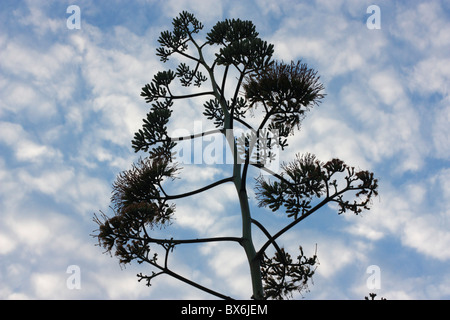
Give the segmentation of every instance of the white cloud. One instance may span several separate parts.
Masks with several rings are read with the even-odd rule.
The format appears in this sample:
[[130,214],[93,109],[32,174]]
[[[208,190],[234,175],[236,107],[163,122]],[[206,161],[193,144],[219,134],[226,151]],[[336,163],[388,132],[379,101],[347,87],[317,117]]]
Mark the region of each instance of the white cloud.
[[164,10],[165,15],[170,19],[180,16],[178,15],[183,11],[187,11],[195,14],[196,18],[200,20],[203,24],[209,26],[209,24],[212,24],[222,19],[223,12],[222,8],[224,4],[220,1],[210,1],[206,2],[201,0],[186,1],[182,0],[170,0],[165,3],[166,10]]
[[[13,11],[13,14],[19,23],[25,26],[29,27],[33,27],[33,31],[40,36],[45,35],[48,31],[53,33],[65,26],[65,19],[52,19],[47,16],[47,14],[42,11],[48,8],[43,8],[42,4],[37,5],[37,3],[32,1],[26,1],[27,7],[26,13],[23,12],[23,8],[19,9]],[[50,5],[51,1],[44,4],[44,7]]]
[[408,5],[400,5],[397,10],[396,21],[396,25],[389,30],[400,39],[409,41],[413,47],[434,54],[436,49],[442,49],[447,48],[450,44],[450,37],[447,31],[450,24],[445,14],[445,11],[439,1],[427,1],[425,2],[408,3]]
[[[154,56],[157,37],[161,27],[149,25],[141,37],[121,26],[103,30],[83,19],[81,32],[71,32],[60,38],[57,30],[65,29],[65,13],[58,19],[48,17],[46,5],[28,2],[28,8],[13,12],[18,24],[30,29],[30,36],[15,37],[7,31],[0,36],[2,75],[0,79],[0,142],[11,155],[0,159],[2,218],[5,223],[0,226],[0,254],[10,263],[1,266],[0,298],[120,298],[205,297],[202,293],[168,277],[155,280],[152,289],[136,281],[135,272],[141,266],[131,266],[121,272],[116,260],[103,255],[88,235],[95,226],[90,220],[91,212],[107,207],[110,195],[109,180],[116,171],[126,169],[136,156],[130,152],[130,141],[149,107],[139,95],[141,86],[150,81],[155,71],[167,68]],[[308,115],[300,133],[289,140],[290,146],[285,156],[300,151],[315,152],[322,161],[336,156],[355,166],[382,172],[380,194],[374,201],[372,210],[362,217],[345,216],[346,227],[338,232],[338,239],[328,234],[329,229],[306,224],[310,231],[292,232],[292,244],[302,244],[306,252],[318,242],[319,267],[315,278],[321,287],[311,290],[324,292],[324,297],[348,296],[356,287],[358,297],[366,288],[359,282],[345,278],[345,289],[335,289],[339,278],[356,264],[364,265],[371,261],[373,248],[390,239],[437,263],[444,263],[450,258],[448,228],[450,187],[448,170],[429,168],[426,157],[448,158],[448,98],[450,73],[446,53],[450,43],[448,19],[437,1],[391,6],[382,9],[382,30],[368,31],[363,22],[366,6],[358,1],[318,1],[314,3],[279,3],[263,1],[251,6],[240,3],[190,2],[186,8],[179,0],[165,3],[164,15],[171,19],[184,9],[195,12],[207,28],[224,17],[252,18],[269,42],[275,43],[276,57],[286,60],[304,58],[308,64],[317,68],[329,91],[324,103]],[[233,183],[229,183],[179,203],[171,230],[193,232],[202,236],[240,234],[240,215]],[[245,299],[250,296],[248,266],[242,247],[233,244],[221,250],[216,246],[206,246],[199,251],[210,270],[185,264],[182,254],[173,260],[182,272],[213,287],[219,282],[221,288]],[[390,299],[444,297],[449,295],[449,284],[440,273],[434,277],[402,275],[383,269],[384,296]],[[174,181],[174,191],[185,192],[225,175],[225,168],[185,166],[183,180]],[[187,105],[175,104],[171,128],[192,129],[192,120],[198,118],[202,110],[195,100]],[[428,138],[420,129],[427,125],[416,101],[410,97],[411,91],[426,98],[437,93],[443,99],[436,105],[426,106],[433,124]],[[83,290],[71,291],[66,288],[66,267],[73,263],[81,265]],[[83,18],[101,10],[88,3],[82,8]],[[410,177],[407,182],[397,182],[408,169],[425,178]],[[282,20],[278,31],[267,21]],[[384,18],[393,15],[392,26]],[[415,294],[416,287],[427,288]]]
[[16,242],[9,236],[0,233],[0,254],[7,254],[14,250],[16,246]]
[[[380,164],[389,159],[401,157],[402,161],[398,161],[394,168],[399,172],[421,170],[429,148],[424,142],[420,131],[421,123],[417,109],[408,96],[409,81],[401,68],[388,61],[384,53],[389,43],[388,33],[384,32],[371,32],[359,19],[349,20],[341,10],[348,10],[352,15],[357,13],[356,7],[365,12],[362,4],[333,3],[331,7],[320,2],[321,10],[316,14],[300,19],[289,18],[274,34],[271,42],[275,43],[276,55],[286,60],[303,58],[308,64],[318,70],[325,84],[327,95],[322,104],[307,116],[294,148],[324,154],[326,159],[331,154],[369,170],[375,164]],[[342,83],[339,96],[335,94],[335,85]],[[302,11],[314,10],[311,6],[305,6]],[[344,80],[346,75],[351,75],[349,80]]]
[[[363,241],[345,239],[345,238],[337,238],[341,232],[335,233],[332,228],[323,227],[323,231],[319,228],[305,228],[306,221],[293,229],[288,233],[282,236],[282,240],[279,241],[279,245],[285,247],[287,252],[289,252],[293,258],[297,257],[300,253],[298,248],[301,246],[306,257],[311,257],[317,253],[318,262],[316,271],[312,281],[331,281],[343,272],[357,265],[368,263],[368,256],[370,253],[370,245]],[[317,214],[326,214],[322,212]],[[343,219],[341,216],[337,219]]]
[[411,89],[419,93],[424,97],[432,97],[434,100],[436,96],[441,100],[434,105],[426,105],[426,111],[432,124],[427,126],[431,133],[434,144],[433,154],[439,158],[448,158],[450,154],[449,144],[449,121],[450,89],[449,85],[450,79],[450,67],[449,69],[450,60],[446,58],[441,58],[432,56],[417,63],[410,74],[410,78],[409,85]]
[[[429,188],[421,192],[422,197],[419,197],[415,194],[410,195],[412,204],[417,204],[410,210],[414,213],[412,218],[405,224],[402,235],[402,239],[405,245],[412,247],[424,254],[445,262],[450,259],[450,237],[447,231],[450,226],[450,204],[444,200],[448,198],[449,192],[450,169],[443,169],[434,176],[428,179],[425,185]],[[429,197],[434,205],[428,205],[425,201],[425,195]]]
[[[447,231],[448,225],[447,221],[449,216],[448,212],[446,215],[426,214],[422,214],[421,216],[410,219],[404,228],[404,235],[403,239],[405,245],[415,248],[420,252],[443,261],[450,259],[450,251],[449,247],[450,243],[450,236]],[[443,229],[443,225],[447,227],[447,228]]]
[[197,185],[200,183],[204,183],[204,181],[213,181],[218,175],[222,174],[223,171],[217,167],[212,166],[208,166],[204,164],[197,165],[191,164],[187,164],[185,165],[181,164],[182,168],[179,173],[177,177],[179,177],[182,181],[186,181],[182,184],[190,184]]
[[370,169],[370,165],[371,159],[364,154],[364,145],[361,136],[357,136],[356,132],[344,122],[326,115],[322,116],[317,112],[312,116],[307,118],[304,123],[300,132],[296,133],[296,137],[288,140],[292,140],[288,149],[289,156],[286,157],[286,161],[292,161],[294,157],[293,153],[305,153],[309,152],[315,154],[320,160],[325,162],[334,158],[338,158],[343,160],[347,163],[352,166],[357,164],[359,167]]
[[[215,276],[214,282],[217,287],[233,297],[239,299],[248,299],[252,296],[251,288],[251,284],[248,261],[242,247],[235,243],[230,244],[216,243],[211,243],[202,247],[201,252],[204,257],[213,271]],[[233,256],[233,260],[229,258]]]
[[111,276],[111,274],[104,274],[100,273],[95,275],[96,281],[106,292],[108,299],[136,299],[141,298],[149,293],[150,288],[146,287],[144,283],[139,283],[136,277],[132,277],[132,275],[128,272],[122,272]]
[[46,160],[50,160],[57,162],[61,159],[62,155],[60,151],[48,146],[39,144],[31,140],[30,136],[20,124],[18,124],[7,122],[0,122],[0,141],[13,149],[17,160],[26,162],[41,163]]
[[444,200],[448,198],[448,179],[450,179],[449,170],[442,170],[434,176],[429,177],[424,181],[417,181],[406,184],[399,188],[395,188],[391,185],[381,182],[380,194],[379,199],[375,199],[371,210],[360,219],[353,216],[346,216],[346,220],[352,222],[346,231],[375,241],[389,236],[393,236],[399,239],[403,245],[410,247],[427,256],[443,261],[450,259],[450,238],[447,231],[449,227],[449,212],[450,207]]
[[[302,59],[309,64],[313,64],[325,79],[369,68],[371,64],[377,64],[384,60],[382,53],[387,44],[385,35],[381,33],[368,33],[366,26],[357,19],[351,21],[343,14],[347,10],[359,17],[366,9],[363,4],[357,2],[353,3],[345,2],[345,6],[337,1],[320,3],[319,8],[309,4],[300,4],[291,7],[292,11],[283,21],[282,27],[270,36],[270,42],[275,44],[275,56],[284,60],[293,60]],[[304,14],[307,12],[314,12],[314,14]]]
[[[63,86],[63,80],[67,79],[71,80],[69,71],[63,67],[71,64],[79,62],[72,47],[64,44],[55,44],[46,49],[48,51],[40,51],[13,40],[8,42],[2,55],[2,60],[1,64],[7,73],[14,75],[28,82],[38,86],[44,93],[52,93],[52,95],[64,100],[66,92],[72,92],[71,82]],[[36,58],[39,57],[38,64]],[[52,86],[47,86],[52,83]]]
[[67,290],[66,285],[66,280],[63,275],[59,275],[48,273],[35,273],[30,277],[32,287],[33,287],[36,298],[41,299],[54,299],[60,295],[62,291]]
[[421,93],[428,94],[438,93],[444,96],[448,96],[450,93],[449,81],[450,83],[450,59],[446,58],[440,58],[433,56],[419,62],[414,68],[411,74],[411,87]]
[[2,94],[6,96],[0,103],[0,114],[15,114],[22,118],[33,121],[39,120],[42,121],[47,121],[57,113],[57,109],[55,103],[49,100],[47,96],[43,94],[40,88],[29,84],[23,84],[17,81],[12,81],[5,84],[1,90]]
[[284,1],[279,1],[261,0],[257,0],[256,2],[259,8],[262,12],[265,15],[269,15],[268,14],[277,16],[277,17],[281,15],[283,8],[286,4]]
[[22,220],[16,219],[13,221],[9,221],[8,224],[9,228],[14,232],[18,240],[23,243],[28,247],[32,247],[36,250],[41,249],[42,244],[46,244],[49,239],[50,235],[50,230],[48,224],[42,221],[33,219],[34,220]]
[[203,233],[208,231],[215,222],[213,215],[209,210],[201,209],[195,206],[181,204],[177,205],[176,214],[176,224],[185,228],[191,228],[199,232]]
[[395,72],[391,70],[386,70],[371,75],[370,79],[368,84],[374,93],[378,95],[382,103],[387,105],[392,106],[399,102],[399,100],[405,99],[404,91],[401,85],[397,79],[396,80],[397,76]]
[[[424,143],[425,136],[421,130],[422,126],[420,115],[420,109],[405,94],[406,84],[401,81],[397,72],[390,70],[377,71],[367,76],[363,76],[359,82],[352,82],[345,86],[341,90],[338,104],[343,106],[350,111],[352,116],[344,120],[350,127],[356,127],[355,134],[351,139],[357,142],[367,161],[381,164],[390,159],[395,159],[393,167],[397,172],[416,171],[423,167],[425,157],[429,151],[429,145]],[[337,112],[337,108],[332,111]]]
[[33,176],[29,173],[24,171],[20,172],[18,177],[21,182],[25,185],[30,188],[46,194],[54,196],[59,195],[63,193],[63,189],[69,184],[69,181],[74,180],[75,174],[73,170],[68,169],[66,170],[48,170],[43,172],[39,172],[39,177]]

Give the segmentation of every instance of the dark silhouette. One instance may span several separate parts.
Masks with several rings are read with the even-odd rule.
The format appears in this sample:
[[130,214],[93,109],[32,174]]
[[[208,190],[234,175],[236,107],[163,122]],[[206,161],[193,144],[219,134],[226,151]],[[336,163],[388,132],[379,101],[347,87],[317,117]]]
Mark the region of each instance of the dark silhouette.
[[[375,293],[369,293],[369,297],[365,296],[365,300],[371,300],[375,300],[375,297],[378,295]],[[380,300],[388,300],[385,298],[381,297]],[[369,298],[370,296],[370,299]]]
[[[151,82],[143,87],[141,95],[151,106],[142,128],[135,134],[132,145],[136,152],[144,151],[149,155],[134,164],[132,169],[119,174],[113,186],[112,205],[114,216],[103,215],[94,217],[99,226],[97,237],[100,245],[118,257],[122,264],[134,262],[150,264],[156,270],[149,274],[138,274],[139,281],[144,280],[149,286],[154,278],[163,273],[223,299],[231,298],[191,280],[173,271],[168,259],[173,249],[194,243],[221,242],[234,242],[242,246],[248,259],[254,299],[281,299],[290,297],[294,291],[306,291],[308,281],[313,275],[318,261],[316,255],[307,258],[300,247],[295,259],[278,244],[279,237],[328,203],[337,202],[339,215],[348,211],[358,214],[369,206],[372,197],[377,195],[377,181],[371,172],[356,170],[337,158],[323,163],[312,154],[298,155],[289,163],[281,163],[279,174],[269,168],[279,152],[288,147],[288,139],[298,130],[307,111],[319,104],[324,97],[323,87],[316,72],[300,61],[287,63],[272,60],[274,46],[261,39],[252,22],[235,19],[218,22],[206,36],[204,43],[194,38],[204,27],[191,13],[183,12],[173,20],[173,30],[161,32],[157,54],[164,63],[173,55],[178,55],[188,63],[180,63],[175,71],[171,70],[156,73]],[[175,213],[175,205],[169,201],[201,193],[224,183],[233,183],[236,190],[236,199],[240,204],[242,220],[242,236],[187,239],[176,239],[169,235],[165,238],[156,238],[151,235],[155,227],[161,228],[170,223]],[[230,176],[199,189],[176,195],[169,195],[163,187],[163,181],[174,179],[179,168],[172,152],[178,140],[197,139],[210,134],[223,134],[233,156]],[[178,100],[205,97],[204,114],[218,129],[186,137],[169,137],[167,129],[173,106]],[[247,185],[249,165],[266,173],[257,177],[256,194],[260,205],[274,210],[284,210],[290,222],[275,234],[270,234],[263,224],[252,216],[248,200]],[[268,238],[261,248],[255,248],[252,238],[252,226],[259,228]],[[177,94],[173,87],[177,78],[182,87],[198,87],[197,91],[191,91],[187,94]],[[251,125],[246,116],[261,112],[261,121],[258,126]],[[205,55],[206,49],[216,48],[215,55],[210,62]],[[275,249],[275,255],[269,258],[265,252],[270,245]],[[246,129],[248,133],[234,136],[237,127]],[[159,246],[165,254],[161,257],[153,250]]]

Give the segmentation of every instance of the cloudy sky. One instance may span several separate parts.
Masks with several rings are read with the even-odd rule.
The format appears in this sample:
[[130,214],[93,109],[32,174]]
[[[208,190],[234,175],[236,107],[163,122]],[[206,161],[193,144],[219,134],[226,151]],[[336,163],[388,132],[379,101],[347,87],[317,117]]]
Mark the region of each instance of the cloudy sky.
[[[450,4],[446,1],[279,0],[225,1],[140,0],[136,1],[20,1],[2,0],[0,4],[0,299],[196,299],[212,297],[167,276],[156,277],[151,288],[137,282],[136,273],[152,271],[145,265],[120,266],[117,259],[104,254],[90,235],[97,227],[91,218],[101,210],[109,213],[111,186],[117,174],[129,168],[142,154],[134,154],[130,143],[149,107],[139,95],[141,87],[150,81],[156,72],[167,68],[155,54],[159,33],[170,28],[172,19],[182,10],[191,11],[209,30],[219,19],[238,18],[253,21],[262,38],[275,45],[275,59],[287,61],[301,59],[320,73],[327,95],[322,104],[310,112],[281,159],[289,162],[296,153],[312,152],[324,161],[337,157],[358,168],[372,170],[380,180],[379,196],[372,202],[372,209],[361,216],[338,215],[332,207],[318,211],[281,239],[284,246],[293,250],[301,244],[306,254],[313,255],[316,249],[320,263],[309,292],[294,297],[308,299],[362,299],[371,291],[389,299],[450,299],[450,293],[450,55]],[[233,245],[185,246],[176,249],[170,263],[183,275],[236,298],[249,298],[251,294],[248,268],[242,247]],[[240,216],[232,184],[215,188],[207,194],[176,202],[177,207],[175,223],[164,231],[169,238],[174,234],[189,237],[239,234]],[[191,190],[229,174],[229,167],[185,165],[172,190],[180,192]],[[201,100],[174,105],[171,129],[190,132],[211,126],[202,114]],[[267,223],[270,231],[275,232],[289,221],[283,216],[258,207],[252,193],[251,201],[253,216]],[[75,3],[80,9],[80,29],[69,29],[67,8]],[[367,28],[368,7],[374,4],[380,8],[379,29]],[[379,271],[379,288],[370,288],[370,265]],[[75,269],[81,287],[69,287],[67,281]],[[263,236],[255,232],[255,241],[262,244]]]

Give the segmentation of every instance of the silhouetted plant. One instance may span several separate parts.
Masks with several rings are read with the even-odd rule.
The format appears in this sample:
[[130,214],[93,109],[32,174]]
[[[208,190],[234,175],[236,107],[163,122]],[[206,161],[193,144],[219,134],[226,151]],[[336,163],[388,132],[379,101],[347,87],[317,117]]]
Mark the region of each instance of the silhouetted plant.
[[[369,293],[369,297],[365,296],[365,300],[371,300],[375,300],[375,297],[378,295],[375,293]],[[381,297],[380,300],[388,300],[385,298]],[[370,299],[369,298],[370,296]]]
[[[112,206],[114,213],[112,217],[102,214],[94,217],[99,226],[97,237],[100,245],[125,264],[134,261],[150,264],[156,270],[149,274],[138,273],[139,282],[143,280],[150,286],[153,279],[162,274],[169,275],[218,297],[226,299],[230,297],[191,280],[173,271],[168,258],[175,247],[193,243],[222,242],[236,242],[244,248],[249,264],[254,299],[281,299],[291,297],[294,291],[305,291],[318,263],[317,255],[308,258],[304,255],[302,246],[296,259],[277,244],[279,237],[328,203],[337,203],[339,215],[348,211],[358,214],[369,207],[372,197],[377,195],[377,181],[371,172],[356,170],[337,158],[323,163],[312,154],[298,155],[291,163],[283,163],[279,175],[268,168],[280,150],[288,146],[287,139],[299,129],[307,111],[319,104],[324,97],[323,87],[316,72],[300,61],[287,63],[273,60],[274,46],[261,39],[252,22],[235,19],[218,22],[206,36],[206,41],[200,43],[195,37],[204,27],[191,13],[183,12],[173,20],[173,30],[161,32],[157,54],[164,63],[176,54],[188,62],[181,62],[176,69],[157,72],[149,84],[143,86],[141,95],[151,106],[141,129],[136,132],[132,142],[133,150],[149,153],[129,169],[119,175],[113,185]],[[219,237],[188,239],[156,238],[151,235],[154,228],[163,228],[171,223],[175,212],[175,205],[169,201],[201,193],[225,183],[234,183],[242,215],[242,237]],[[211,134],[223,134],[233,155],[232,169],[229,176],[201,188],[177,195],[169,195],[163,186],[165,181],[174,179],[179,169],[173,151],[177,141],[196,139]],[[167,128],[175,101],[205,97],[204,114],[218,129],[184,137],[169,137]],[[248,200],[247,183],[249,165],[271,174],[271,180],[262,175],[256,178],[256,194],[260,206],[276,211],[283,209],[291,222],[272,236],[256,218],[252,217]],[[252,225],[258,227],[267,237],[267,241],[257,250],[252,239]],[[246,121],[246,116],[254,113],[258,109],[262,111],[262,121],[255,127]],[[187,94],[178,94],[172,89],[176,79],[182,87],[196,86],[198,91],[191,91]],[[231,95],[227,95],[231,68],[238,74]],[[206,61],[205,47],[217,48],[213,61]],[[234,130],[238,126],[249,130],[247,134],[236,135]],[[270,259],[265,252],[270,245],[274,247],[275,255]],[[154,245],[163,250],[163,258],[154,249]]]

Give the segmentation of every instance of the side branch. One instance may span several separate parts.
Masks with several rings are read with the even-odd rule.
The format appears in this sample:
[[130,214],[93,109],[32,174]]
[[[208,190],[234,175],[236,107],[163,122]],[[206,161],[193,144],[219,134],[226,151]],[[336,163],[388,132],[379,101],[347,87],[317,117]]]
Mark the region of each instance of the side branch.
[[260,164],[254,163],[252,163],[250,164],[270,174],[278,179],[283,182],[287,184],[290,188],[294,188],[294,186],[289,180],[285,179],[282,175],[278,174],[266,167]]
[[[169,137],[165,133],[166,137],[165,138],[153,139],[149,142],[145,141],[146,138],[143,133],[139,134],[141,135],[135,134],[135,140],[139,139],[144,141],[139,141],[139,146],[142,150],[145,146],[148,150],[148,148],[153,146],[159,143],[169,143],[173,142],[186,140],[190,140],[205,136],[214,134],[218,134],[218,133],[222,134],[226,131],[223,129],[215,129],[208,131],[204,132],[180,137]],[[144,129],[148,131],[150,129],[146,129],[144,125]],[[138,143],[133,141],[133,143],[137,144]]]
[[170,99],[174,100],[185,99],[193,98],[201,96],[210,95],[214,95],[214,93],[213,91],[210,91],[206,92],[195,93],[191,94],[183,95],[176,96],[178,95],[172,95],[171,93],[170,97],[158,97],[161,98]]
[[[187,136],[170,138],[169,137],[170,141],[180,141],[193,139],[209,135],[213,134],[224,133],[224,130],[222,129],[215,129],[213,130],[204,132]],[[162,141],[161,141],[159,142],[164,142]]]
[[[220,298],[226,300],[234,300],[230,297],[225,295],[201,285],[200,284],[189,279],[184,277],[168,268],[167,265],[163,267],[151,259],[143,258],[142,260],[157,268],[162,271],[158,273],[154,273],[150,276],[146,276],[141,273],[137,275],[140,278],[139,281],[146,279],[148,287],[150,284],[150,280],[159,275],[164,274],[164,273],[177,279],[198,289]],[[166,248],[166,255],[170,249],[171,248]]]
[[[162,199],[169,200],[173,200],[182,198],[194,195],[205,191],[224,183],[229,182],[231,182],[235,179],[232,177],[227,177],[229,178],[222,179],[215,182],[202,188],[189,192],[181,194],[175,195],[170,195],[163,197],[160,198]],[[155,198],[150,198],[153,199],[157,199]]]
[[[280,256],[284,260],[283,263],[286,264],[288,263],[285,260],[285,256],[283,253],[283,252],[277,243],[270,234],[264,226],[258,221],[252,218],[251,221],[254,224],[262,231],[271,242],[274,246],[276,250]],[[255,257],[256,258],[261,258],[261,257],[264,252],[260,250]]]
[[260,249],[257,253],[258,256],[262,255],[270,244],[274,244],[275,247],[275,240],[290,229],[303,220],[321,208],[327,203],[332,200],[334,196],[331,198],[326,198],[306,213],[286,226],[273,236],[269,238],[269,239]]
[[167,244],[165,245],[170,245],[172,246],[182,244],[204,243],[213,242],[236,242],[240,243],[242,242],[242,238],[236,237],[214,237],[208,238],[186,239],[158,239],[149,237],[143,238],[130,237],[130,239],[146,241],[162,245]]
[[[176,49],[175,48],[174,53],[177,53],[185,57],[198,63],[202,62],[197,58],[188,54],[187,54],[180,50]],[[188,41],[190,40],[186,41],[186,42],[190,42]]]
[[359,188],[355,188],[348,185],[345,188],[335,193],[331,196],[327,197],[307,212],[303,214],[297,219],[292,222],[282,229],[268,240],[261,248],[258,252],[258,255],[263,253],[267,248],[271,244],[279,237],[300,222],[321,208],[327,203],[332,201],[336,201],[335,198],[339,198],[344,192],[351,190],[359,190]]
[[254,132],[256,132],[256,131],[252,126],[242,119],[240,118],[233,117],[233,120],[235,120],[243,125]]
[[164,272],[171,276],[194,287],[201,290],[225,300],[234,300],[230,297],[213,290],[201,285],[200,284],[186,278],[168,269]]

